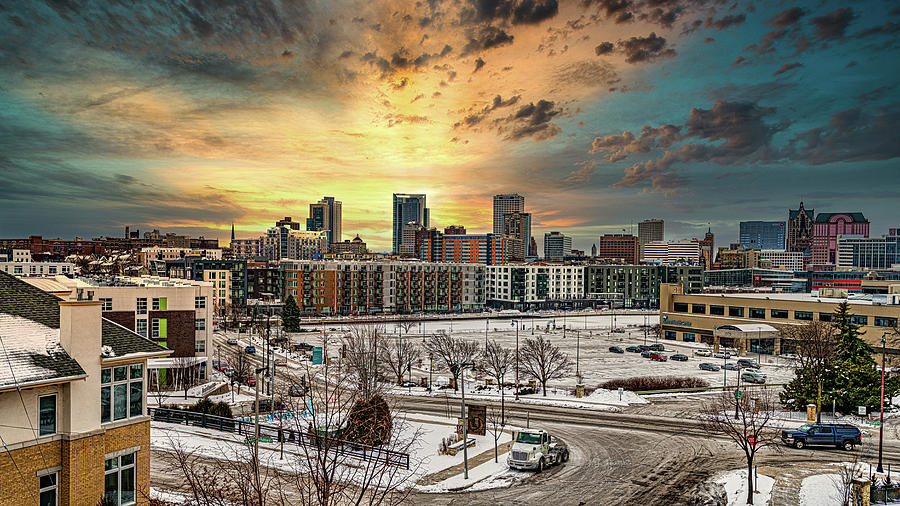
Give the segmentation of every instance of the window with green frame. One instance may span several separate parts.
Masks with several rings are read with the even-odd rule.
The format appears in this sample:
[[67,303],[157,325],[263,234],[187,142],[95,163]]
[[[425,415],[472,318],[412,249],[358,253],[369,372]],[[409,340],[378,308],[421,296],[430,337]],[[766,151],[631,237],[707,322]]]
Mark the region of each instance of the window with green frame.
[[787,310],[777,309],[772,309],[770,310],[771,314],[771,317],[774,318],[783,319],[787,319],[789,314]]
[[765,314],[765,309],[761,308],[749,308],[749,317],[752,318],[765,319],[766,315]]
[[744,307],[729,306],[728,311],[729,316],[732,317],[737,317],[741,318],[744,317]]
[[868,325],[868,317],[866,316],[855,315],[851,315],[850,319],[852,324],[859,325],[863,326]]
[[808,321],[812,321],[813,319],[813,314],[812,312],[802,311],[794,311],[794,319],[799,320]]
[[724,306],[716,305],[710,305],[709,308],[709,314],[711,315],[724,316],[725,314],[725,310]]

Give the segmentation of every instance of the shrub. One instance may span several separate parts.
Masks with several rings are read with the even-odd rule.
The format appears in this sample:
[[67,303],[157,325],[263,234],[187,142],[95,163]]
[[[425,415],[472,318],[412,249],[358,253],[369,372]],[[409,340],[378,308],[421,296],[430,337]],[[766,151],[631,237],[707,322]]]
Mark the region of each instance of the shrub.
[[188,411],[223,417],[232,418],[232,411],[230,407],[227,403],[223,402],[214,403],[207,399],[201,399],[187,409],[190,410]]
[[621,388],[631,391],[664,390],[671,389],[694,388],[708,387],[709,383],[704,379],[692,377],[664,376],[658,376],[656,377],[636,377],[616,379],[604,382],[598,385],[599,388],[614,390]]
[[388,404],[381,395],[376,395],[367,400],[359,400],[352,407],[347,417],[345,439],[352,442],[376,446],[386,443],[390,438],[392,430],[392,419]]

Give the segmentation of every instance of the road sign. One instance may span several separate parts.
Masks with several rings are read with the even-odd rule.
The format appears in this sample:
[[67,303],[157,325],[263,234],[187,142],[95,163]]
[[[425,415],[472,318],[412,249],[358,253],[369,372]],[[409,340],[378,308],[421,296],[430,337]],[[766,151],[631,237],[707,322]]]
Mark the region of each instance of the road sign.
[[867,412],[867,410],[866,406],[858,406],[858,415],[861,416],[866,416]]
[[738,389],[737,388],[734,392],[734,396],[736,400],[739,400],[741,396],[741,391]]
[[321,365],[323,362],[323,347],[313,347],[312,362],[313,365]]
[[865,420],[864,423],[866,424],[878,426],[882,424],[878,421]]
[[756,436],[752,434],[747,437],[748,443],[752,446],[754,446],[756,444],[757,440]]

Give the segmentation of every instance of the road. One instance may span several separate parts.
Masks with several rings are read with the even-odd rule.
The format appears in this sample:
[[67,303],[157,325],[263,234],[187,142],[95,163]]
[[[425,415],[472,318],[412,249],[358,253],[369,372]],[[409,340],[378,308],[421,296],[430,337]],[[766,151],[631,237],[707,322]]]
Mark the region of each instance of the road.
[[[427,503],[436,505],[491,504],[694,504],[699,502],[707,480],[717,473],[746,466],[743,455],[729,440],[709,437],[693,419],[640,414],[596,412],[566,408],[533,406],[521,407],[509,403],[506,410],[513,424],[545,428],[565,441],[572,450],[569,463],[508,488],[437,495],[415,493],[411,499],[414,504]],[[756,461],[757,465],[777,469],[801,465],[852,460],[849,453],[834,449],[797,450],[785,447],[759,452]],[[409,413],[447,414],[444,400],[418,399],[405,408]],[[885,447],[885,463],[900,464],[900,450],[894,445]],[[867,440],[867,450],[871,450],[872,442]]]

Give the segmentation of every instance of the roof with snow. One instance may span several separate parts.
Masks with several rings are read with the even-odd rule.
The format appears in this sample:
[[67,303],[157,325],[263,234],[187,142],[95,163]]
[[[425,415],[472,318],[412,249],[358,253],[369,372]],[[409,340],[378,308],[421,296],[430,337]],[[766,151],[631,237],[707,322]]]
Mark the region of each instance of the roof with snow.
[[[59,343],[59,298],[8,274],[0,272],[0,357],[0,389],[44,382],[55,379],[76,378],[85,374],[80,365],[66,353]],[[130,355],[141,356],[154,354],[163,355],[171,353],[171,351],[105,318],[101,320],[102,336],[102,350],[98,350],[98,358],[126,358]]]

